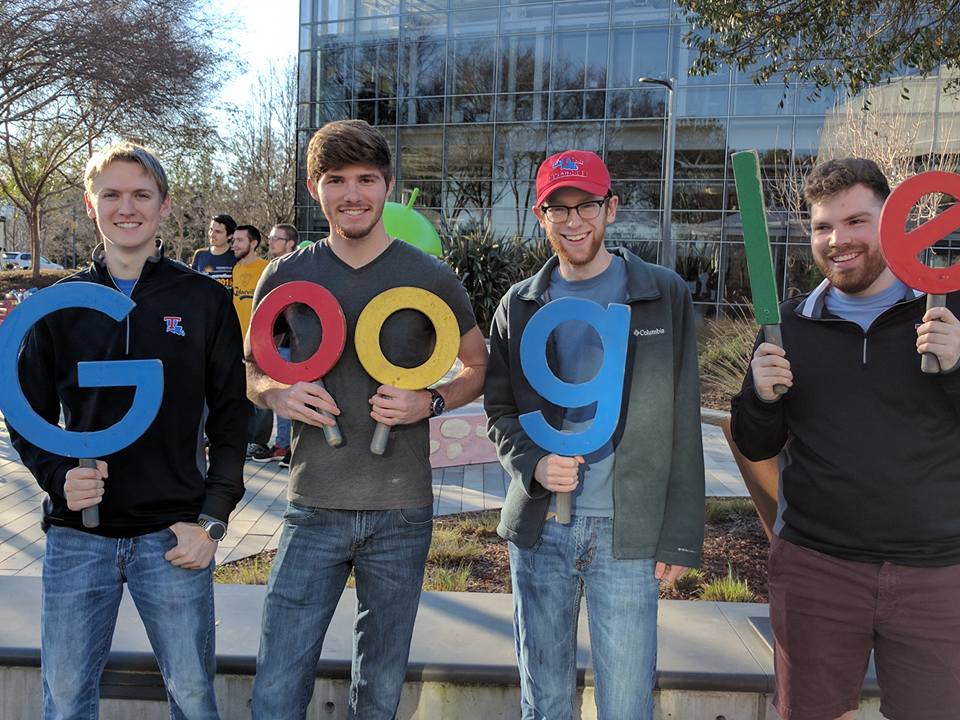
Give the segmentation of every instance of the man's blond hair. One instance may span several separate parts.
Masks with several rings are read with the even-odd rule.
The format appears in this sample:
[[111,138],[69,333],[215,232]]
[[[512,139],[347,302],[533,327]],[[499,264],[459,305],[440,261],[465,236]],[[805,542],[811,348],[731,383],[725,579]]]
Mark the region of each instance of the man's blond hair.
[[109,145],[99,150],[90,157],[86,165],[84,175],[84,182],[85,190],[89,195],[93,195],[93,181],[110,164],[116,161],[134,162],[140,165],[156,182],[162,199],[166,198],[169,192],[169,184],[164,170],[159,160],[153,152],[147,148],[134,142],[124,140]]

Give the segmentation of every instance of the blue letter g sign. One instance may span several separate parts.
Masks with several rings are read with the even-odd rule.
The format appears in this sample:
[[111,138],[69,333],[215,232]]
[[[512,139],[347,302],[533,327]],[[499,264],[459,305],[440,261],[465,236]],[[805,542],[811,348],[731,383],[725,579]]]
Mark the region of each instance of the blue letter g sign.
[[122,419],[111,427],[93,432],[71,432],[47,422],[33,410],[23,393],[18,376],[18,355],[23,342],[31,327],[42,318],[55,311],[70,308],[87,308],[105,313],[116,321],[122,320],[134,306],[134,302],[122,293],[94,283],[75,282],[56,285],[41,291],[16,306],[0,327],[0,385],[3,389],[0,406],[8,422],[29,442],[49,452],[76,458],[98,458],[114,453],[135,441],[151,424],[161,404],[163,384],[163,368],[160,360],[78,362],[78,382],[80,387],[106,387],[133,386],[135,390],[134,401]]

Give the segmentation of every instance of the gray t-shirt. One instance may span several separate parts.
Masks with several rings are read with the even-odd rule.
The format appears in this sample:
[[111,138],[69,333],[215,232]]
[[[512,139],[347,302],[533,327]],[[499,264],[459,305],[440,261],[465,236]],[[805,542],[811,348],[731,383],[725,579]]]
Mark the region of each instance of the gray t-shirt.
[[[562,323],[554,332],[558,376],[566,382],[579,383],[589,381],[602,366],[604,350],[599,335],[590,325],[582,321],[575,320]],[[613,473],[615,462],[614,446],[611,439],[601,448],[584,457],[585,462],[581,467],[581,483],[573,495],[572,514],[599,517],[613,517]],[[612,303],[625,303],[627,296],[627,277],[625,261],[620,256],[614,256],[607,269],[592,278],[580,281],[566,281],[561,275],[558,267],[552,272],[549,291],[549,300],[572,297],[593,301],[605,307]],[[567,409],[564,413],[562,430],[580,433],[592,424],[598,406],[594,403],[584,407]],[[555,499],[551,499],[551,509],[555,510]]]
[[[429,421],[392,427],[386,453],[379,457],[368,450],[376,424],[371,417],[369,399],[381,385],[367,374],[359,362],[354,343],[357,318],[370,301],[385,290],[403,286],[422,288],[436,294],[450,306],[457,320],[461,336],[477,325],[469,299],[454,272],[444,263],[397,239],[384,252],[362,268],[353,269],[337,257],[324,240],[271,262],[262,275],[254,296],[254,309],[269,291],[288,281],[309,281],[323,286],[336,297],[344,311],[348,338],[340,360],[322,380],[341,411],[338,421],[345,443],[335,450],[326,443],[321,428],[294,421],[288,499],[303,505],[332,509],[377,510],[419,507],[433,504],[429,457]],[[403,367],[417,367],[429,358],[435,341],[433,326],[425,315],[408,309],[389,316],[380,333],[381,348],[389,361]],[[321,325],[313,311],[299,304],[287,309],[283,316],[289,329],[291,358],[294,362],[308,359],[320,345]]]

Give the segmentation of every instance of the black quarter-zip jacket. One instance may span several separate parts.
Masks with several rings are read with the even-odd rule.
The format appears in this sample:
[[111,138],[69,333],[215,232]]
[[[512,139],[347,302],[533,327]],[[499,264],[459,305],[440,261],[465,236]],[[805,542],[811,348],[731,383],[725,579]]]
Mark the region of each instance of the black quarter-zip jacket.
[[[135,388],[80,388],[77,383],[78,361],[161,359],[165,384],[160,410],[144,434],[127,448],[101,459],[109,463],[98,528],[83,529],[80,512],[68,510],[63,492],[66,472],[78,461],[36,448],[8,424],[13,445],[50,499],[44,503],[44,522],[111,537],[132,537],[163,529],[178,521],[195,522],[201,512],[225,522],[244,493],[243,472],[247,418],[241,332],[230,293],[216,281],[162,255],[162,246],[158,255],[147,261],[133,290],[134,309],[120,323],[93,309],[67,309],[52,313],[33,326],[20,353],[19,370],[22,389],[35,410],[50,423],[57,423],[62,406],[67,430],[96,431],[117,423],[131,406]],[[93,282],[116,289],[98,248],[92,265],[60,282]],[[209,468],[205,467],[199,450],[205,401],[210,412],[205,427],[209,442]]]
[[[775,456],[781,449],[781,497],[776,532],[786,540],[839,558],[863,562],[889,562],[917,566],[941,566],[960,563],[960,371],[939,375],[923,375],[916,347],[916,328],[925,312],[925,296],[907,299],[887,308],[864,333],[860,325],[829,315],[817,301],[817,292],[784,302],[781,308],[784,345],[795,384],[776,402],[766,403],[757,398],[749,371],[740,394],[733,399],[732,432],[739,449],[753,461]],[[947,306],[960,318],[960,293],[948,294]]]

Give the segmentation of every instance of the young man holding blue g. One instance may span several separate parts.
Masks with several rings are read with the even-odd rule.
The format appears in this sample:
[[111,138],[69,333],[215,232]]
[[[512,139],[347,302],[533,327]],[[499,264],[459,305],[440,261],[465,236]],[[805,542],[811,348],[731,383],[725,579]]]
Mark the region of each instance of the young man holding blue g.
[[[511,479],[498,531],[509,543],[523,720],[570,720],[575,705],[577,627],[581,597],[586,596],[599,718],[650,720],[653,714],[659,579],[670,583],[699,562],[703,537],[704,481],[694,314],[689,289],[673,271],[646,263],[625,249],[608,250],[604,245],[605,227],[615,220],[618,204],[605,163],[592,152],[571,150],[548,157],[537,172],[535,214],[555,253],[536,275],[511,287],[493,317],[485,398],[489,434]],[[561,409],[541,398],[521,369],[520,340],[533,315],[546,303],[562,298],[578,298],[603,305],[626,304],[631,312],[620,420],[609,442],[586,457],[552,455],[531,440],[518,416],[540,410],[554,427],[576,434],[591,426],[598,405]],[[607,351],[594,328],[573,318],[554,329],[547,350],[551,371],[566,383],[585,383],[598,374]],[[573,493],[571,524],[561,524],[555,517],[556,493]]]
[[[241,335],[229,292],[214,280],[164,257],[162,244],[155,240],[159,224],[170,208],[167,179],[158,158],[140,145],[121,141],[91,156],[85,171],[85,203],[103,238],[90,267],[62,281],[98,283],[125,293],[137,304],[120,323],[89,308],[60,310],[46,316],[31,329],[20,356],[19,371],[24,394],[39,415],[56,425],[62,409],[68,431],[97,431],[119,422],[131,405],[130,387],[78,388],[78,361],[161,359],[165,384],[159,412],[142,436],[125,449],[97,461],[97,468],[80,468],[76,460],[39,449],[10,427],[10,439],[46,494],[43,525],[46,532],[41,611],[41,657],[44,720],[95,717],[100,679],[108,654],[125,583],[140,613],[166,685],[172,719],[212,720],[218,717],[214,693],[215,641],[212,576],[214,554],[230,514],[244,492],[242,472],[246,416]],[[197,467],[204,406],[208,406],[209,467]],[[100,524],[92,529],[81,524],[82,509],[98,506]]]

